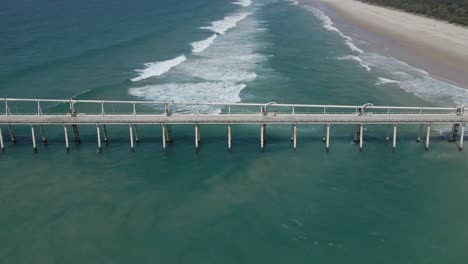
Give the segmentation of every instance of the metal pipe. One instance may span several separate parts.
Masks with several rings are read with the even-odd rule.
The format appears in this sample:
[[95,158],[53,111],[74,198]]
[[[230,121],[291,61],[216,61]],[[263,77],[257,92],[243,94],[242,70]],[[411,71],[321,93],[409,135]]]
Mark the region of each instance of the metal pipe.
[[429,124],[427,127],[426,143],[426,151],[429,150],[430,138],[431,127]]
[[417,140],[416,140],[419,144],[421,141],[421,137],[423,128],[423,124],[420,124],[419,130],[418,133]]
[[104,123],[103,128],[104,137],[104,141],[107,145],[108,141],[108,138],[106,126]]
[[31,125],[31,133],[32,137],[33,151],[36,152],[37,152],[37,149],[36,140],[34,126]]
[[326,133],[326,151],[329,152],[330,148],[330,124],[327,124]]
[[66,125],[64,125],[64,132],[65,138],[66,150],[69,151],[70,149],[68,135],[68,130]]
[[140,143],[139,135],[138,130],[138,129],[137,125],[132,126],[134,127],[135,137],[135,139],[136,143]]
[[461,129],[461,133],[460,142],[459,150],[462,151],[464,142],[465,126],[465,124],[463,124]]
[[100,128],[98,124],[96,125],[97,133],[98,148],[98,152],[101,152],[102,150],[101,141]]
[[363,133],[364,127],[362,123],[360,126],[359,144],[359,148],[362,153],[363,147]]
[[11,125],[8,125],[9,132],[11,141],[14,145],[16,143],[16,139],[14,135],[14,133],[12,129]]
[[195,126],[195,150],[198,151],[199,149],[199,127],[197,123]]
[[166,148],[166,125],[164,124],[162,124],[162,137],[163,149],[165,152]]
[[47,144],[47,139],[46,139],[44,130],[43,126],[40,126],[41,137],[42,141],[43,144]]
[[0,150],[3,151],[5,150],[3,138],[2,129],[0,126]]
[[131,150],[133,153],[134,149],[134,143],[133,139],[134,141],[133,134],[133,128],[131,124],[129,124],[130,141]]
[[228,124],[228,150],[230,151],[232,150],[232,146],[231,139],[232,141],[231,134],[231,124]]
[[264,129],[264,124],[261,124],[260,127],[261,127],[260,136],[260,147],[263,152],[264,149],[264,131],[265,127]]
[[297,126],[295,123],[293,126],[293,149],[296,150],[297,146]]
[[388,124],[386,130],[386,142],[389,142],[390,138],[390,133],[389,128],[390,130],[390,124]]

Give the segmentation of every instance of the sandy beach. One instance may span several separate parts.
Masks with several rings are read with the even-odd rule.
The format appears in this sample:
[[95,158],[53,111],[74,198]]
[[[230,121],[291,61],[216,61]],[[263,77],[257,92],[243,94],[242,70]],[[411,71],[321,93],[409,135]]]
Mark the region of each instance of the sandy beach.
[[[429,18],[396,10],[368,4],[353,0],[321,0],[345,19],[373,33],[383,35],[402,47],[411,51],[415,56],[404,56],[400,54],[389,54],[414,66],[425,70],[435,77],[448,80],[468,88],[468,28]],[[304,0],[303,2],[312,1],[310,0]]]

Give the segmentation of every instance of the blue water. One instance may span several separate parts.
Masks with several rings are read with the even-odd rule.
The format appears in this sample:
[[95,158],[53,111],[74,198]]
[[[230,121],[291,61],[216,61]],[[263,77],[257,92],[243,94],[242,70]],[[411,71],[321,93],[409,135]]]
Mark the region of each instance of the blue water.
[[[468,188],[466,152],[458,152],[456,144],[447,142],[447,127],[434,127],[430,152],[424,152],[424,146],[415,142],[418,126],[400,126],[397,152],[384,142],[385,126],[366,126],[364,152],[360,153],[352,142],[353,126],[332,127],[331,153],[326,154],[322,140],[322,126],[298,126],[298,151],[292,151],[289,126],[268,126],[266,151],[259,152],[259,126],[233,126],[233,152],[226,152],[226,126],[201,126],[201,150],[194,153],[192,126],[174,126],[174,143],[163,153],[159,126],[139,127],[141,142],[134,153],[130,152],[127,126],[108,127],[110,141],[101,154],[97,153],[95,127],[80,127],[82,143],[66,154],[61,127],[45,127],[49,145],[39,145],[38,154],[31,153],[30,127],[14,127],[18,142],[10,144],[6,126],[2,127],[7,149],[0,157],[0,263],[306,263],[464,263],[468,259],[467,214]],[[31,1],[22,0],[3,3],[0,9],[0,97],[199,101],[210,102],[269,102],[328,104],[362,104],[369,101],[385,105],[453,105],[467,100],[466,90],[435,79],[425,72],[388,57],[367,51],[368,44],[355,35],[351,38],[340,31],[340,25],[333,22],[334,13],[319,3],[297,4],[292,1],[258,0],[233,2],[226,0],[167,0]],[[10,107],[14,113],[27,108],[20,104]],[[205,108],[205,112],[218,112],[223,109]],[[61,107],[50,105],[48,111],[58,111]],[[178,111],[194,111],[190,107]]]

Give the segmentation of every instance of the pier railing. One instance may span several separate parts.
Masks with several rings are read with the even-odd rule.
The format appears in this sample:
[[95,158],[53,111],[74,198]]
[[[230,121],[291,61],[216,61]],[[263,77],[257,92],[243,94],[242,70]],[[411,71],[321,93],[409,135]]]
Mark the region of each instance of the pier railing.
[[[326,105],[304,104],[282,104],[274,102],[264,103],[220,103],[186,102],[140,101],[98,100],[54,99],[36,99],[4,98],[0,100],[0,107],[3,103],[3,114],[8,116],[29,114],[38,115],[69,115],[74,111],[78,114],[85,114],[106,116],[119,115],[152,115],[156,114],[169,115],[180,113],[181,114],[194,114],[198,115],[207,114],[213,114],[213,109],[219,109],[218,114],[224,115],[257,113],[264,114],[321,114],[325,115],[330,114],[357,114],[363,115],[376,113],[389,115],[396,114],[417,114],[421,115],[430,114],[449,114],[464,115],[464,106],[458,107],[420,107],[398,106],[376,106],[369,103],[362,105]],[[63,111],[64,105],[69,111]],[[45,104],[49,106],[44,108]]]
[[104,134],[104,141],[108,142],[106,125],[129,125],[131,149],[134,150],[134,140],[139,141],[136,125],[161,125],[163,149],[166,149],[166,143],[172,141],[171,126],[181,124],[192,124],[195,128],[195,146],[198,151],[200,138],[199,125],[226,124],[228,129],[228,148],[231,149],[231,125],[240,124],[260,124],[260,149],[264,149],[266,124],[288,124],[292,126],[291,140],[295,150],[297,141],[297,125],[318,124],[324,125],[324,140],[328,152],[330,145],[330,130],[332,125],[356,125],[354,140],[361,151],[363,147],[364,125],[377,124],[387,125],[387,132],[386,141],[390,141],[390,130],[393,130],[393,149],[396,150],[397,126],[404,124],[420,124],[417,141],[421,141],[424,126],[426,126],[426,149],[429,148],[431,125],[436,124],[450,125],[452,129],[450,136],[450,141],[455,142],[460,129],[460,137],[459,150],[463,147],[465,125],[468,121],[468,117],[464,111],[464,105],[455,107],[422,107],[400,106],[376,106],[371,103],[360,105],[325,105],[303,104],[281,104],[276,102],[258,103],[217,103],[142,101],[56,99],[37,99],[3,98],[0,102],[0,109],[5,109],[0,114],[0,147],[4,150],[4,144],[1,125],[8,126],[11,142],[15,141],[12,125],[26,125],[31,127],[33,150],[37,150],[34,126],[40,127],[42,141],[46,142],[43,125],[63,125],[65,136],[66,149],[69,149],[68,132],[68,126],[72,127],[74,143],[80,143],[78,125],[95,125],[97,130],[98,144],[98,149],[101,150],[101,127]]

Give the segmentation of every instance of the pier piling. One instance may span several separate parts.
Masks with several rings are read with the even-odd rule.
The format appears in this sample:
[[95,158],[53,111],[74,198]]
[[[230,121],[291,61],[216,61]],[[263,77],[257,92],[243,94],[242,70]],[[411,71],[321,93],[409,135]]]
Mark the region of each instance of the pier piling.
[[0,126],[0,150],[3,151],[5,150],[3,138],[2,129]]
[[43,144],[47,144],[47,140],[45,136],[45,132],[43,126],[40,126],[41,138]]
[[232,146],[231,139],[232,141],[231,130],[231,124],[228,124],[228,150],[230,151],[232,150]]
[[164,124],[162,124],[162,139],[163,149],[165,152],[166,148],[166,125]]
[[361,153],[363,150],[363,133],[364,127],[361,123],[359,133],[359,149]]
[[455,124],[452,126],[452,130],[450,135],[449,142],[456,142],[457,135],[460,124]]
[[293,150],[295,151],[297,148],[297,126],[295,123],[293,126]]
[[133,153],[134,149],[134,145],[133,130],[133,126],[129,124],[130,141],[131,150]]
[[357,125],[355,129],[354,135],[353,142],[357,144],[358,142],[359,144],[360,139],[359,141],[360,136],[361,126],[359,125]]
[[397,124],[394,124],[393,129],[393,152],[397,151],[396,150],[397,138]]
[[386,132],[386,140],[385,138],[386,142],[389,142],[390,140],[390,125],[391,124],[387,125]]
[[12,128],[11,125],[8,125],[9,132],[11,141],[14,145],[16,143],[16,139]]
[[264,149],[264,142],[265,130],[264,132],[265,128],[265,126],[266,125],[262,124],[260,126],[260,148],[262,152]]
[[81,142],[80,140],[78,126],[75,124],[72,125],[73,135],[73,139],[75,144],[79,144]]
[[420,124],[417,137],[416,142],[419,143],[421,142],[422,131],[423,129],[423,124]]
[[464,140],[465,130],[465,124],[463,124],[461,130],[460,141],[459,150],[462,151],[463,149]]
[[108,138],[106,126],[107,125],[103,125],[104,140],[104,141],[107,145],[108,141]]
[[100,129],[99,125],[96,125],[97,134],[98,150],[99,154],[102,150],[101,141]]
[[37,150],[36,140],[34,126],[31,125],[31,132],[32,138],[33,150],[36,154]]
[[137,125],[135,125],[133,126],[135,135],[135,141],[136,143],[140,143],[140,142],[139,136],[138,129]]
[[172,143],[173,142],[172,131],[172,126],[170,125],[166,125],[166,140],[168,143]]
[[68,130],[66,125],[64,125],[64,131],[65,141],[67,153],[70,149],[68,135]]
[[429,124],[427,127],[426,143],[426,151],[430,150],[429,149],[430,139],[431,126]]
[[197,123],[195,126],[195,149],[198,153],[199,147],[199,126]]
[[326,127],[326,151],[329,152],[330,150],[330,124],[327,124]]
[[322,141],[324,144],[326,141],[326,135],[327,125],[324,125],[323,128],[323,132],[322,130],[323,134]]

